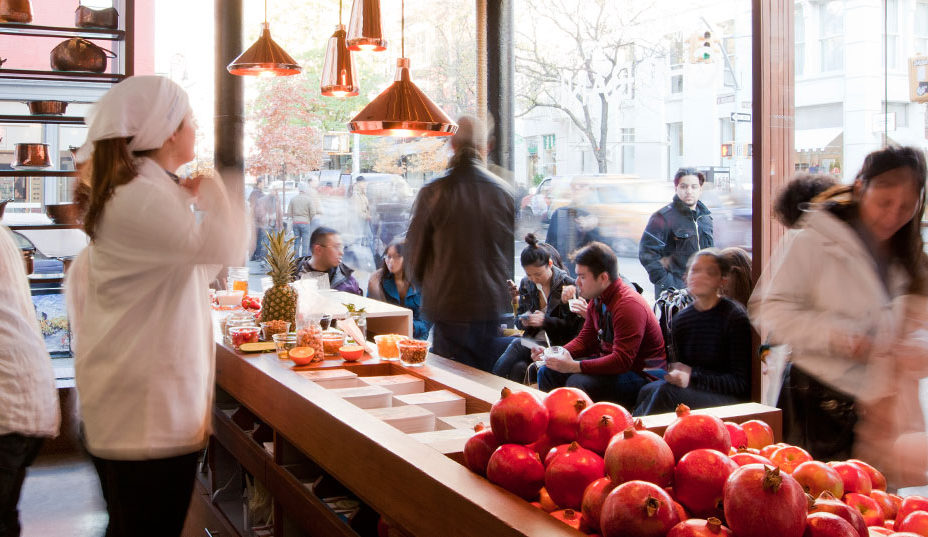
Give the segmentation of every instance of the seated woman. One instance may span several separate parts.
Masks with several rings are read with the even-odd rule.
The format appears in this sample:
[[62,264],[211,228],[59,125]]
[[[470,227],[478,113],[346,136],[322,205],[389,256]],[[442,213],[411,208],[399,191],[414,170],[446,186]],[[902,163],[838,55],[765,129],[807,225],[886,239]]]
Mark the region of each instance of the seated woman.
[[420,314],[421,298],[418,288],[407,279],[404,270],[404,243],[402,239],[398,239],[391,242],[385,250],[384,258],[384,266],[373,273],[369,279],[367,297],[412,309],[413,315],[413,336],[417,339],[427,340],[431,324],[422,318]]
[[[567,303],[561,300],[563,286],[574,285],[574,280],[563,269],[558,267],[553,256],[558,254],[548,244],[540,243],[532,233],[525,237],[527,246],[521,253],[520,260],[526,275],[521,281],[518,291],[517,327],[523,329],[525,337],[535,339],[542,344],[546,343],[545,334],[551,345],[563,345],[575,337],[583,324],[583,318],[570,311]],[[523,344],[520,338],[514,338],[493,367],[492,373],[520,382],[524,379],[526,368],[532,361],[530,349]]]
[[750,323],[745,309],[735,301],[720,295],[730,271],[728,261],[718,250],[711,248],[699,251],[689,259],[686,276],[687,290],[694,299],[693,303],[674,316],[672,331],[676,362],[670,364],[669,371],[663,379],[648,384],[640,390],[634,415],[638,416],[673,411],[681,402],[692,408],[703,408],[748,401],[750,394],[750,375],[752,344]]
[[750,254],[738,247],[730,247],[721,250],[721,256],[726,259],[730,267],[729,274],[721,291],[721,295],[736,301],[745,308],[754,288],[755,283],[752,272],[752,262]]

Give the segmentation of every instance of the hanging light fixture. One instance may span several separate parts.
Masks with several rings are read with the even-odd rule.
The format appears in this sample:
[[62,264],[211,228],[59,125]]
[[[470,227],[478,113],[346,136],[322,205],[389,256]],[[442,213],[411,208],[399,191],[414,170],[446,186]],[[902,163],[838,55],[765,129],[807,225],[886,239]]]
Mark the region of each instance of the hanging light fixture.
[[351,53],[347,46],[345,28],[341,21],[342,2],[339,0],[339,23],[334,34],[330,37],[327,46],[321,81],[321,92],[322,96],[341,97],[357,96],[359,92],[355,67],[351,57]]
[[456,132],[458,126],[411,81],[409,70],[409,59],[405,57],[404,40],[405,27],[404,16],[404,1],[401,1],[401,56],[397,61],[397,68],[394,82],[357,114],[349,124],[350,133],[406,137],[429,136],[450,136]]
[[267,16],[267,1],[265,0],[265,18],[261,35],[255,43],[226,67],[230,74],[242,76],[286,76],[300,74],[301,68],[290,55],[271,38]]
[[350,50],[355,51],[382,51],[386,49],[387,43],[383,37],[380,8],[380,0],[354,0],[349,25],[347,42]]

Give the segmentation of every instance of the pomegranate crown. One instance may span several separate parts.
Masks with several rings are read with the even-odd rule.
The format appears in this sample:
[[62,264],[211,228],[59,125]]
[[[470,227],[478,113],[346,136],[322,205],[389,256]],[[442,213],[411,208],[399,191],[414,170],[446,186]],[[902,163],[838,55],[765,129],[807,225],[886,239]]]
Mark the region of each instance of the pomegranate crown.
[[763,467],[765,471],[762,485],[764,491],[775,493],[778,491],[782,483],[783,479],[780,473],[780,468],[778,467],[772,469],[766,466]]
[[504,387],[501,391],[501,398],[504,399],[512,394],[512,389],[511,391],[508,387]]
[[606,427],[610,426],[613,420],[612,416],[611,416],[607,414],[603,414],[600,419],[598,423],[598,425],[602,427]]
[[569,520],[573,520],[576,516],[576,512],[572,509],[567,508],[569,509],[565,509],[563,514],[565,519]]
[[574,441],[568,446],[567,451],[570,452],[574,452],[580,449],[581,446],[579,445],[577,441]]
[[657,513],[661,505],[661,501],[659,499],[649,495],[645,501],[643,507],[646,517],[650,518],[656,516]]
[[721,520],[715,517],[708,517],[706,527],[712,533],[720,533],[721,531],[722,524]]
[[479,432],[487,428],[485,424],[481,422],[482,423],[479,423],[475,424],[474,429],[475,432]]
[[636,428],[632,427],[629,427],[623,431],[623,436],[625,439],[629,439],[635,436],[636,434]]
[[690,414],[690,408],[686,405],[681,403],[676,407],[675,412],[677,416],[681,418],[686,416]]
[[646,428],[641,418],[637,418],[636,420],[635,418],[633,425],[634,429],[639,431],[647,429]]

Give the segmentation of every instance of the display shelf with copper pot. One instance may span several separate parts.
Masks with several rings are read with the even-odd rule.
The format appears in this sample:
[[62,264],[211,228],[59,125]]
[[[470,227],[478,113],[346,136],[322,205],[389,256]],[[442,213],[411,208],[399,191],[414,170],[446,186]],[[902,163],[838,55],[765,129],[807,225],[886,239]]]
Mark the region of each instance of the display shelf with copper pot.
[[37,37],[59,37],[63,38],[80,37],[88,39],[118,41],[124,39],[126,35],[126,31],[115,29],[44,26],[31,24],[11,23],[0,23],[0,35],[4,34]]

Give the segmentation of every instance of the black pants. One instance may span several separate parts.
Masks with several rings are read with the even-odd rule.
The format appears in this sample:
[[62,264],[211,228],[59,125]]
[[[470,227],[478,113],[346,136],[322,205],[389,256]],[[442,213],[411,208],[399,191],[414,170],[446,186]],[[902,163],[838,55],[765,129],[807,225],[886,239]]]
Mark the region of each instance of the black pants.
[[509,344],[509,340],[502,337],[498,319],[493,321],[455,322],[448,322],[436,321],[433,326],[433,341],[432,352],[439,355],[485,371],[490,372],[499,357]]
[[784,441],[791,444],[802,446],[817,460],[843,460],[850,457],[854,441],[854,429],[857,419],[856,406],[853,398],[826,385],[793,364],[788,364],[777,406],[783,410],[783,421]]
[[12,433],[0,436],[0,537],[19,537],[21,530],[19,520],[18,503],[27,468],[35,459],[40,449],[44,439]]
[[109,520],[106,537],[173,537],[181,534],[192,494],[199,452],[168,458],[137,461],[111,460],[91,456],[100,479],[103,496],[106,501]]

